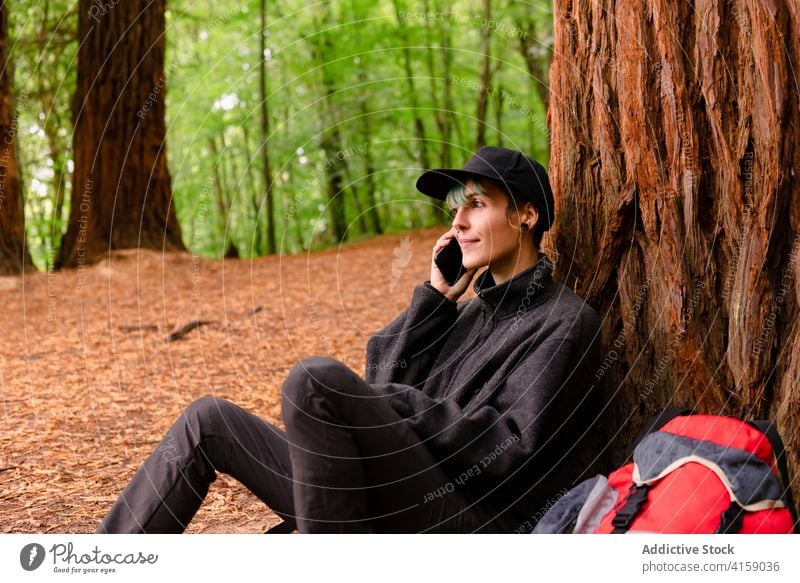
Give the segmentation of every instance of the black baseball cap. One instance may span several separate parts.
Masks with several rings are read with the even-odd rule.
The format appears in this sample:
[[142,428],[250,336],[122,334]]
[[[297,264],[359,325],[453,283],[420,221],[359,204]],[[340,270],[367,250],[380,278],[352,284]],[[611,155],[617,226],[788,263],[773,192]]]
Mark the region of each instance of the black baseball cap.
[[500,183],[509,191],[533,203],[539,212],[542,230],[548,230],[554,221],[554,200],[547,172],[541,164],[519,152],[500,147],[483,146],[473,155],[461,169],[432,169],[421,175],[416,183],[416,187],[421,193],[443,201],[451,189],[459,184],[464,185],[469,178],[480,177],[488,178]]

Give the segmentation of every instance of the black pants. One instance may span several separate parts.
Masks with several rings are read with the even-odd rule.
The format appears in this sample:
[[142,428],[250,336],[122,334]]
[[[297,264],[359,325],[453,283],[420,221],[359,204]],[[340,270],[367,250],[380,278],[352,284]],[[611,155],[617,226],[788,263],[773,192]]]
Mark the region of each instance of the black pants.
[[300,532],[511,532],[517,522],[456,488],[417,436],[382,397],[377,397],[367,383],[340,361],[325,357],[310,357],[293,366],[282,388],[282,412],[286,433],[226,400],[214,398],[200,398],[185,410],[131,480],[98,528],[98,533],[182,533],[198,509],[218,471],[234,476],[284,520],[294,523]]

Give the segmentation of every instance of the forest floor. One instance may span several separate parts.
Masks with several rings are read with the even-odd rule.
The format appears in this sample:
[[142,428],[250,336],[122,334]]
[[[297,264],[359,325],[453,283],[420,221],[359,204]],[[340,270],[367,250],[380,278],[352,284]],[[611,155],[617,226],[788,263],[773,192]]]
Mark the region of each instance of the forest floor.
[[[4,306],[0,360],[0,402],[3,408],[0,435],[0,533],[92,533],[129,479],[183,409],[197,397],[212,395],[229,399],[273,423],[280,425],[280,388],[287,372],[300,359],[317,354],[334,356],[363,376],[366,340],[408,306],[414,286],[429,278],[430,252],[443,227],[399,235],[389,235],[313,253],[238,260],[207,260],[188,254],[136,250],[115,252],[99,263],[77,270],[0,278],[0,305]],[[220,474],[187,533],[258,533],[281,520],[233,478]],[[165,339],[182,326],[197,319],[209,322],[171,343]]]

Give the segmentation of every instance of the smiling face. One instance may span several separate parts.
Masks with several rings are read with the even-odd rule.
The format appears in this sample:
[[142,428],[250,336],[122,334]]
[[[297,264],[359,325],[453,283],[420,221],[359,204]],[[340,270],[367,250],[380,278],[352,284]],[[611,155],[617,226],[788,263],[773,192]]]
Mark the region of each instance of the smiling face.
[[[481,181],[467,180],[462,197],[452,193],[446,198],[453,217],[453,226],[458,232],[457,237],[462,250],[464,268],[470,269],[488,265],[497,283],[530,266],[538,255],[532,243],[529,232],[520,232],[519,226],[522,221],[532,226],[539,217],[531,202],[517,210],[513,209],[509,217],[508,208],[509,204],[513,204],[500,185],[488,180]],[[454,209],[460,198],[463,204]]]

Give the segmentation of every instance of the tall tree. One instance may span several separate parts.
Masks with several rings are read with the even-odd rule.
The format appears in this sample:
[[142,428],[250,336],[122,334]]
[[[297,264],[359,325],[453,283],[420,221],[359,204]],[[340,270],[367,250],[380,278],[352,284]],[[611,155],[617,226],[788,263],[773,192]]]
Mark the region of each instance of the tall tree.
[[16,161],[16,121],[13,114],[14,110],[11,91],[11,78],[10,63],[8,59],[7,12],[6,2],[0,0],[0,275],[18,274],[32,264],[25,240],[24,217],[22,209],[22,191]]
[[604,317],[605,360],[591,381],[602,383],[614,398],[601,418],[608,437],[620,436],[628,443],[645,416],[668,405],[686,405],[708,412],[723,411],[747,417],[776,417],[796,471],[800,456],[800,282],[800,208],[795,195],[800,187],[800,107],[796,76],[800,60],[800,2],[733,1],[683,3],[664,0],[601,0],[593,3],[555,1],[555,50],[551,73],[550,116],[553,136],[550,171],[557,198],[557,229],[554,234],[560,272]]
[[165,0],[129,0],[125,2],[99,4],[89,0],[79,0],[78,34],[80,42],[76,96],[73,114],[75,120],[73,189],[68,229],[63,239],[57,263],[60,267],[73,267],[97,258],[109,249],[140,248],[184,250],[172,200],[171,182],[167,166],[165,144],[165,95],[164,60]]

